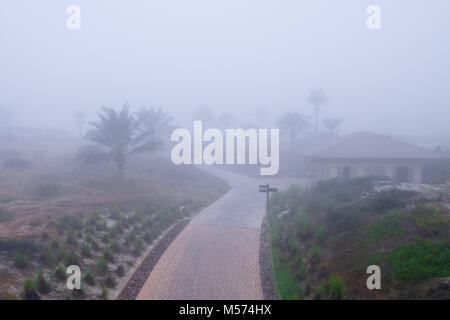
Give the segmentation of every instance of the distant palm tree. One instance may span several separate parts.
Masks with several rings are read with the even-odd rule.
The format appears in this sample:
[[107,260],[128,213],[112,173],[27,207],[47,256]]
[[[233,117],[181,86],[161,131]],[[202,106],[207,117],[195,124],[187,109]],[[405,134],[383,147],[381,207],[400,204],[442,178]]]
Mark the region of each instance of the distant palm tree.
[[319,115],[320,109],[322,105],[328,102],[328,97],[323,93],[322,89],[315,89],[310,92],[308,97],[307,97],[306,101],[313,105],[315,117],[315,132],[317,136],[319,132]]
[[338,128],[341,123],[342,123],[343,119],[337,118],[330,118],[326,117],[322,122],[327,131],[328,138],[331,139],[335,138],[338,134]]
[[277,125],[278,125],[282,134],[286,134],[290,137],[291,145],[294,145],[295,141],[297,137],[301,132],[305,130],[309,123],[309,118],[305,115],[304,115],[297,111],[286,111],[277,121]]
[[103,107],[101,112],[98,112],[99,122],[89,122],[94,128],[87,131],[85,138],[95,144],[81,148],[77,158],[86,164],[96,162],[113,160],[118,167],[119,180],[123,182],[124,176],[124,171],[127,157],[136,154],[157,149],[158,145],[148,139],[151,134],[149,130],[142,129],[140,119],[129,112],[129,104],[125,104],[119,113],[111,108]]
[[161,108],[157,108],[152,107],[148,108],[142,108],[138,113],[137,111],[137,116],[140,122],[141,128],[143,131],[147,131],[149,134],[149,139],[153,144],[157,144],[161,146],[164,144],[164,140],[169,137],[170,133],[174,129],[173,122],[173,118],[166,112]]

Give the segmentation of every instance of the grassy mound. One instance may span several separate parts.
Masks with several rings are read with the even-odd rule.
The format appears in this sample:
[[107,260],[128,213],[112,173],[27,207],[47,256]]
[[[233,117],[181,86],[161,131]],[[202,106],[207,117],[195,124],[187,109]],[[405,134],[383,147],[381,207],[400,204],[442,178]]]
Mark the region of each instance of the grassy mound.
[[[375,187],[378,181],[374,178],[359,178],[346,181],[336,179],[319,183],[308,191],[294,186],[285,191],[272,195],[268,218],[270,227],[272,252],[275,275],[281,299],[343,299],[422,298],[444,298],[436,288],[442,285],[450,275],[450,213],[445,199],[449,199],[446,194],[434,197],[413,191],[407,191],[394,188],[389,190],[381,191]],[[368,290],[365,282],[369,276],[366,272],[368,266],[374,264],[381,267],[382,290]]]

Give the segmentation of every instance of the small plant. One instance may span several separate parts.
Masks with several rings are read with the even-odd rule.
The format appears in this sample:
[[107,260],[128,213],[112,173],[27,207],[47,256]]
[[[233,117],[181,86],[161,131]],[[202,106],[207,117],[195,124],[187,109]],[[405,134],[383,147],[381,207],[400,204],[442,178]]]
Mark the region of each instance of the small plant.
[[110,249],[106,249],[104,252],[104,257],[108,262],[113,263],[115,262],[114,254],[113,253]]
[[64,248],[58,247],[56,257],[57,262],[64,262],[66,260],[66,256],[67,256],[64,250],[62,249]]
[[45,278],[42,270],[41,269],[38,273],[35,281],[38,292],[39,292],[42,294],[48,294],[51,290],[51,286],[49,281]]
[[63,281],[66,280],[66,270],[63,265],[58,265],[55,269],[53,273],[54,278],[59,281]]
[[318,287],[317,287],[315,291],[316,297],[316,299],[325,299],[327,296],[327,291],[326,287],[327,285],[326,281],[322,281]]
[[29,259],[20,253],[16,253],[14,256],[14,265],[18,268],[22,269],[26,268],[29,264]]
[[291,235],[288,239],[288,245],[289,251],[294,253],[294,254],[300,250],[300,244],[295,235]]
[[110,210],[111,214],[110,213],[110,218],[114,220],[119,220],[121,219],[121,215],[120,210],[118,207],[115,207]]
[[312,226],[310,220],[305,211],[302,207],[297,211],[296,220],[297,232],[298,232],[300,236],[305,237],[310,235]]
[[55,249],[59,247],[59,244],[57,240],[52,240],[51,245],[51,247]]
[[109,288],[113,289],[116,285],[116,281],[113,275],[111,275],[111,274],[107,276],[105,280],[105,285],[108,289]]
[[151,243],[152,239],[152,238],[151,234],[147,231],[146,230],[143,236],[143,240],[147,243]]
[[116,272],[117,276],[122,277],[125,275],[125,270],[122,264],[119,264],[117,267]]
[[101,248],[99,244],[94,240],[93,240],[89,243],[91,244],[91,248],[95,251],[97,251],[101,250]]
[[84,282],[91,286],[93,286],[95,283],[95,279],[94,275],[90,269],[86,269],[84,277]]
[[80,265],[80,259],[76,252],[72,250],[68,256],[67,255],[66,262],[66,266],[75,265]]
[[69,233],[67,237],[67,243],[70,245],[76,245],[77,243],[75,236],[75,235],[72,231],[70,232]]
[[108,271],[108,261],[103,257],[102,257],[98,259],[96,265],[97,272],[102,275],[106,274]]
[[82,286],[81,285],[80,289],[74,289],[72,292],[72,296],[76,298],[80,299],[84,298],[86,294],[85,291],[84,287]]
[[120,246],[117,241],[113,241],[110,246],[111,251],[115,253],[119,253],[120,251]]
[[315,263],[319,262],[322,256],[322,251],[320,247],[314,247],[310,249],[309,254],[309,260],[312,262],[310,263]]
[[332,276],[329,281],[329,285],[330,297],[332,299],[342,299],[342,298],[344,294],[344,288],[342,280],[338,277],[336,276]]
[[140,239],[136,239],[133,244],[133,247],[132,254],[136,257],[140,256],[143,249],[142,241]]
[[24,292],[24,298],[27,300],[40,300],[40,298],[37,292],[36,285],[33,280],[29,279],[26,279],[24,282],[23,286]]
[[318,243],[322,243],[325,237],[326,228],[325,225],[321,225],[316,229],[315,236],[315,241]]
[[44,248],[42,248],[40,252],[40,260],[45,264],[43,265],[49,266],[53,265],[56,261],[56,257],[52,250],[50,248],[46,247]]
[[105,286],[102,287],[102,292],[100,298],[105,300],[108,299],[109,291],[109,289]]
[[3,300],[1,299],[8,301],[18,300],[18,297],[10,293],[6,292],[2,294],[4,295],[0,297],[0,300]]
[[91,249],[89,244],[87,243],[83,243],[82,247],[81,248],[81,252],[84,257],[90,258],[92,255]]

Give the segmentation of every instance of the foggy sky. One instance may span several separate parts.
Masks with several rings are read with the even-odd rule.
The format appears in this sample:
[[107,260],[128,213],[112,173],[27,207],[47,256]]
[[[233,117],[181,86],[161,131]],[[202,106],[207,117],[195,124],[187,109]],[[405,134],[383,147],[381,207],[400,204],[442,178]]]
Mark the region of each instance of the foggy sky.
[[[143,106],[161,106],[171,112],[179,123],[186,124],[193,110],[200,105],[208,105],[217,113],[227,110],[247,119],[253,116],[262,107],[275,117],[283,110],[296,109],[311,115],[313,109],[305,101],[308,92],[318,86],[331,98],[320,115],[345,118],[341,131],[370,130],[376,132],[416,135],[446,132],[450,115],[450,0],[396,0],[309,1],[291,0],[81,0],[1,0],[0,8],[0,105],[13,108],[16,121],[22,125],[57,126],[75,130],[71,114],[80,108],[91,116],[102,106],[118,107],[126,101],[136,108]],[[382,12],[382,30],[371,31],[366,28],[366,8],[372,4],[380,5]],[[81,6],[82,29],[78,31],[66,29],[66,9],[71,3]]]

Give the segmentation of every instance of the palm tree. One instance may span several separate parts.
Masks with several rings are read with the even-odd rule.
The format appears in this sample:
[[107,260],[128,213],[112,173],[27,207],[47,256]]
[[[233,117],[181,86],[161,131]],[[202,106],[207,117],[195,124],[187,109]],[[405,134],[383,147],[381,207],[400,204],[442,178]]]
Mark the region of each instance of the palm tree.
[[343,119],[337,118],[330,118],[326,117],[322,122],[324,126],[327,130],[327,134],[329,139],[332,139],[338,135],[338,128],[341,123],[342,123]]
[[149,134],[149,140],[153,143],[151,144],[162,146],[164,142],[170,135],[171,131],[175,128],[173,125],[173,118],[166,112],[161,108],[157,108],[152,107],[150,108],[142,108],[138,113],[137,111],[137,116],[140,122],[141,128],[143,131],[147,131]]
[[306,101],[313,105],[315,117],[315,132],[317,136],[319,132],[319,115],[320,109],[322,105],[328,102],[328,97],[323,93],[322,89],[315,89],[310,92],[308,97],[307,97]]
[[291,140],[291,145],[294,145],[297,136],[308,126],[309,122],[309,118],[297,111],[287,111],[277,120],[277,124],[280,128],[281,133],[287,133]]
[[85,138],[95,144],[81,148],[77,158],[86,164],[95,162],[112,160],[116,163],[118,170],[119,180],[123,182],[124,176],[124,171],[127,157],[139,153],[156,149],[157,145],[154,142],[147,140],[151,133],[150,131],[142,129],[140,119],[130,113],[128,104],[125,104],[119,113],[111,108],[103,107],[101,112],[98,113],[99,121],[89,123],[94,127],[86,133]]

